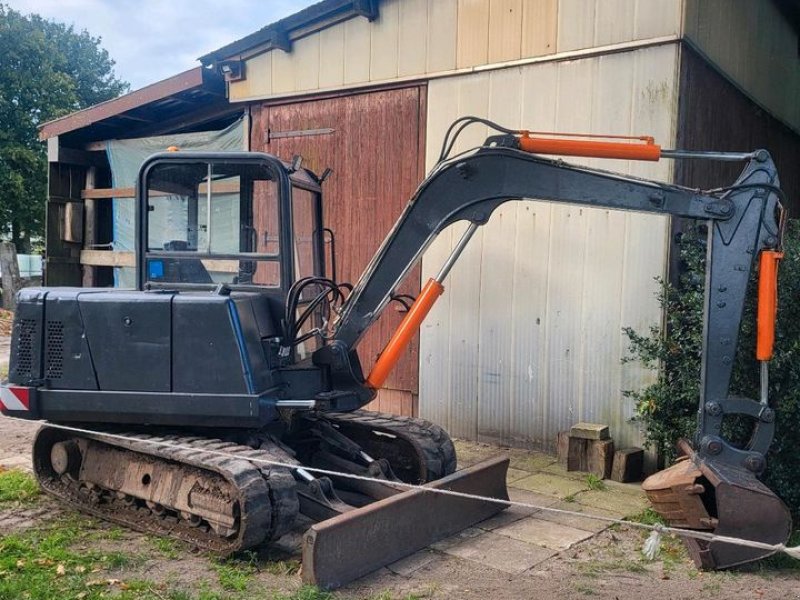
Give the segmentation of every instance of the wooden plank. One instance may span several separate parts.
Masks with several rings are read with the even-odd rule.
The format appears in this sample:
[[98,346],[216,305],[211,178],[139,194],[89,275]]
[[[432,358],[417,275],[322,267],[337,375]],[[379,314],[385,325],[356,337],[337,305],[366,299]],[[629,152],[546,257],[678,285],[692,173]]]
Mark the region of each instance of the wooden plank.
[[459,0],[458,8],[457,59],[457,67],[462,68],[479,65],[486,64],[488,57],[489,13],[490,3],[485,0]]
[[272,55],[272,93],[276,94],[296,91],[295,66],[293,63],[293,55],[281,50],[275,50],[270,52]]
[[400,77],[425,73],[428,49],[427,45],[429,37],[428,24],[428,0],[405,0],[400,3],[398,45],[399,49],[398,62],[398,73]]
[[429,0],[428,6],[427,53],[427,73],[456,69],[457,32],[458,12],[458,0]]
[[345,84],[359,83],[369,81],[370,77],[370,67],[371,23],[362,18],[345,21],[344,48],[344,80]]
[[112,267],[134,267],[136,264],[134,252],[121,252],[106,250],[93,250],[85,249],[80,251],[80,264],[85,265]]
[[272,60],[273,52],[264,52],[249,59],[244,63],[245,73],[244,79],[234,82],[229,85],[229,97],[231,102],[235,102],[249,98],[269,96],[272,92]]
[[523,19],[521,49],[522,58],[540,56],[555,53],[558,24],[558,0],[529,0],[523,3]]
[[492,63],[520,59],[521,53],[523,4],[521,0],[490,0],[488,44],[488,62]]
[[370,30],[371,37],[370,52],[370,81],[379,81],[397,78],[398,71],[398,43],[400,16],[399,11],[399,0],[389,0],[381,3],[379,18],[372,22]]
[[[119,199],[135,197],[135,188],[130,187],[124,188],[101,188],[85,189],[81,191],[81,198],[86,199],[106,199],[115,198]],[[239,193],[240,190],[238,182],[217,182],[212,185],[212,194],[230,194]],[[202,195],[207,192],[206,184],[201,183],[198,188],[198,193]],[[165,196],[170,194],[165,192],[151,191],[150,196]]]
[[344,82],[344,67],[345,63],[344,48],[345,24],[338,25],[319,31],[320,41],[319,84],[321,88],[330,88],[342,86]]
[[[93,248],[97,242],[97,221],[96,200],[92,199],[84,199],[84,247]],[[97,272],[96,267],[87,265],[83,269],[83,274],[82,283],[84,287],[95,287]],[[85,189],[95,189],[96,185],[97,169],[90,166],[86,173]]]
[[320,35],[312,35],[296,41],[293,47],[293,67],[295,78],[295,83],[294,88],[299,91],[318,89],[319,85],[320,63]]
[[66,202],[63,206],[62,216],[63,220],[61,234],[63,241],[79,244],[83,242],[83,202]]

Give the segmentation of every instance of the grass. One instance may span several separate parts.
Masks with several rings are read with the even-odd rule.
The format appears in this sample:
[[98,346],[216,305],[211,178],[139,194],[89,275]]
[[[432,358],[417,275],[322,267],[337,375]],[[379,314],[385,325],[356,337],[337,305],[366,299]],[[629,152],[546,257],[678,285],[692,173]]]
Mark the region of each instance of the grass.
[[151,592],[143,582],[128,583],[109,577],[109,572],[132,563],[135,557],[119,552],[104,552],[74,547],[88,540],[87,531],[93,523],[89,520],[76,517],[57,519],[44,528],[29,530],[5,536],[0,540],[0,600],[23,598],[34,600],[52,600],[64,598],[76,598],[82,600],[92,600],[107,596],[110,589],[116,590],[114,596],[120,600],[131,600],[138,598],[155,600],[164,597]]
[[605,573],[616,572],[645,573],[648,571],[641,561],[622,558],[615,560],[595,560],[585,561],[577,564],[577,567],[580,572],[589,577],[595,577]]
[[628,516],[624,520],[641,524],[654,526],[655,525],[666,525],[666,523],[660,515],[654,510],[648,507],[639,513],[634,515]]
[[590,490],[599,491],[606,491],[607,487],[603,480],[593,473],[589,473],[586,478],[586,483]]
[[5,470],[0,472],[0,504],[27,502],[36,498],[40,493],[40,489],[37,482],[32,475],[18,470]]

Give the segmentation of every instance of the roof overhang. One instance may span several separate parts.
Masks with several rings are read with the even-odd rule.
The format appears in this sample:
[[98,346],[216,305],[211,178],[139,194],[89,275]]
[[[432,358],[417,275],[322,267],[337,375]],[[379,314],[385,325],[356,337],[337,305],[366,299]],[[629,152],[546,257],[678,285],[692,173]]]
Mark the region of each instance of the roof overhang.
[[287,52],[291,51],[293,41],[346,20],[357,17],[364,17],[372,21],[378,17],[378,7],[380,0],[323,0],[283,19],[270,24],[255,32],[198,58],[204,65],[209,66],[228,59],[242,59],[274,49],[279,49]]
[[39,130],[40,140],[67,135],[71,141],[84,142],[120,138],[142,137],[178,131],[194,124],[218,118],[224,112],[241,111],[241,107],[233,107],[227,102],[224,79],[213,70],[202,67],[192,69],[119,97],[70,114],[42,125]]

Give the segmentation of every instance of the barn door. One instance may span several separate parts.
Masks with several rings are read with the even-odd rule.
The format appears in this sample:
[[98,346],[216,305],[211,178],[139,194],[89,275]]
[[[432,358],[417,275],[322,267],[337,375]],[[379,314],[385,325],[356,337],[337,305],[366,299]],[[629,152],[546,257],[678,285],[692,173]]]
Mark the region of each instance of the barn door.
[[[303,165],[320,174],[328,167],[334,170],[323,186],[324,222],[334,233],[338,281],[355,283],[424,176],[424,123],[425,87],[411,87],[275,105],[252,106],[251,150],[269,152],[286,160],[299,153],[304,159]],[[399,363],[370,408],[405,415],[417,414],[419,340],[415,338],[405,356]],[[365,373],[369,372],[378,354],[402,318],[398,303],[391,303],[357,348]],[[416,296],[420,288],[420,269],[415,269],[398,292]]]

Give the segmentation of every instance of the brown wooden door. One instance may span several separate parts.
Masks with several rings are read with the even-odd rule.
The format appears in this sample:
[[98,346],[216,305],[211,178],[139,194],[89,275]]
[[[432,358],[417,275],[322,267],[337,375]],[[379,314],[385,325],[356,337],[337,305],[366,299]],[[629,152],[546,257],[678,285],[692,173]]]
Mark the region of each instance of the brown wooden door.
[[[355,283],[389,231],[424,175],[424,129],[425,87],[416,86],[281,104],[264,104],[251,107],[251,150],[269,152],[286,160],[299,153],[304,159],[303,165],[318,173],[329,167],[334,171],[323,186],[325,226],[335,231],[338,281]],[[419,341],[416,337],[370,408],[405,415],[417,415]],[[403,317],[392,302],[357,347],[365,374],[369,372],[378,354]],[[420,275],[417,267],[397,292],[416,296],[420,288]]]

